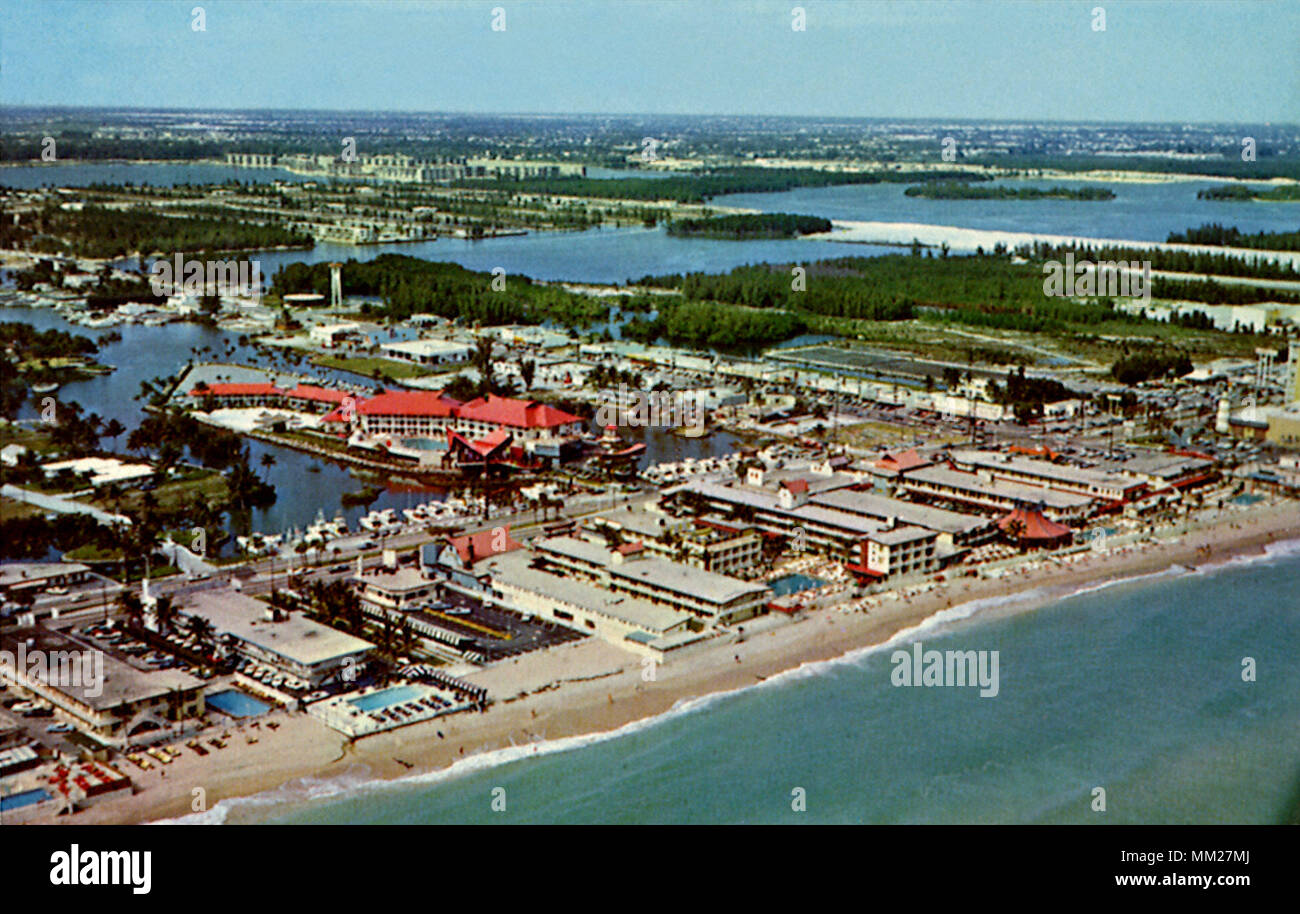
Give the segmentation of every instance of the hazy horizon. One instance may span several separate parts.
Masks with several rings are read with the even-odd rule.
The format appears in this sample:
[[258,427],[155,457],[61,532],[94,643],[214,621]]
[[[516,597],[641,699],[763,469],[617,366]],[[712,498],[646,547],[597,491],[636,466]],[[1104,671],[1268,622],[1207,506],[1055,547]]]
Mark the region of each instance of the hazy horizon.
[[[1085,2],[984,4],[964,2],[748,3],[579,2],[313,3],[206,1],[97,4],[71,1],[33,5],[0,0],[0,64],[4,72],[5,106],[217,111],[347,111],[514,116],[751,116],[920,121],[1195,124],[1295,123],[1300,115],[1300,67],[1280,66],[1300,48],[1300,3]],[[194,8],[204,9],[204,31],[194,31]],[[805,31],[793,30],[795,8],[803,8]],[[1097,30],[1097,7],[1105,9],[1105,30]]]

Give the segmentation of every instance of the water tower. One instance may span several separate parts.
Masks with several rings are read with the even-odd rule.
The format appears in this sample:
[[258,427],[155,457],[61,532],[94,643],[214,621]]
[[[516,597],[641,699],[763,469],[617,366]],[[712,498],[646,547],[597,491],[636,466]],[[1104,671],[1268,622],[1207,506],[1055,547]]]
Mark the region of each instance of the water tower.
[[342,307],[341,263],[334,262],[329,264],[331,274],[330,291],[330,307],[335,310]]

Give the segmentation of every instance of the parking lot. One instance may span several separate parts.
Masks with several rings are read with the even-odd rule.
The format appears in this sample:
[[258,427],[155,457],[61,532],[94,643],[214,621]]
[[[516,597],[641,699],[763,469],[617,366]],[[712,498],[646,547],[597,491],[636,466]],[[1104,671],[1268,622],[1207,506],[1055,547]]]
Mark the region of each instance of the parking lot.
[[[457,591],[444,588],[441,602],[445,608],[434,610],[437,625],[475,639],[478,650],[489,662],[580,639],[586,636],[557,623],[532,617],[526,620],[518,613],[490,604]],[[509,636],[505,638],[493,637],[483,630],[483,627]]]

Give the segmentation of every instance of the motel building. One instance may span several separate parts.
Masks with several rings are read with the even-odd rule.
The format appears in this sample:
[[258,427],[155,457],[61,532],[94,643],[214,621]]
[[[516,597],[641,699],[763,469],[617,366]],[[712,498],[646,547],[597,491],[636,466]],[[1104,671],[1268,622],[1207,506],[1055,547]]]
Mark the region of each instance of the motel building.
[[598,544],[567,536],[558,536],[533,541],[535,556],[542,569],[556,575],[589,581],[604,589],[627,594],[692,615],[707,622],[724,625],[742,622],[762,612],[771,592],[767,587],[690,566],[653,557],[638,543],[629,543],[612,550]]
[[[60,718],[112,746],[125,747],[133,741],[148,741],[157,735],[165,735],[178,721],[200,717],[204,712],[203,681],[182,671],[141,668],[99,645],[64,632],[42,627],[25,627],[9,630],[0,640],[5,662],[0,664],[0,679],[26,693],[36,695],[53,705]],[[88,669],[80,658],[93,655],[102,655],[102,681],[95,682],[93,663]],[[46,675],[38,675],[30,664],[34,655],[44,658]],[[27,669],[18,668],[17,657],[28,657]]]
[[308,619],[305,615],[274,610],[265,603],[230,589],[218,591],[199,591],[186,597],[187,606],[182,609],[183,616],[200,616],[208,619],[219,639],[242,657],[273,668],[287,676],[308,682],[313,688],[341,679],[346,672],[363,670],[374,644]]
[[[856,504],[850,511],[840,488],[826,489],[818,494],[803,480],[786,480],[775,491],[760,486],[762,479],[755,473],[748,484],[725,484],[696,480],[682,487],[675,497],[692,499],[741,522],[751,523],[769,536],[785,539],[795,548],[832,557],[861,580],[877,581],[911,575],[924,575],[938,570],[942,563],[958,558],[966,542],[960,534],[968,529],[977,533],[982,525],[959,519],[950,523],[959,531],[961,546],[955,545],[952,532],[945,532],[941,548],[940,532],[918,522],[904,522],[904,511],[919,519],[924,506],[900,503],[882,520]],[[831,497],[834,507],[818,502]]]
[[[461,403],[440,392],[414,391],[387,391],[372,398],[357,401],[353,418],[352,443],[387,439],[388,447],[405,439],[445,440],[448,430],[470,439],[483,439],[505,432],[512,437],[513,443],[545,456],[559,456],[560,446],[582,434],[586,426],[582,418],[542,403],[490,395]],[[325,422],[345,420],[340,409],[326,417]]]
[[1146,493],[1150,486],[1145,480],[1129,475],[1055,463],[1051,461],[995,451],[967,450],[951,450],[948,455],[953,468],[970,472],[986,472],[996,478],[1122,504],[1135,501]]
[[283,389],[269,383],[219,383],[197,386],[189,391],[189,396],[198,408],[275,408],[322,414],[340,407],[350,395],[342,391],[310,385],[298,384],[293,388]]
[[1038,504],[1046,516],[1058,522],[1079,524],[1092,514],[1097,501],[1091,497],[1002,479],[987,471],[969,472],[938,465],[921,467],[907,472],[901,479],[901,486],[913,498],[1004,514],[1023,504]]
[[703,623],[691,613],[624,592],[615,591],[579,577],[538,568],[533,553],[521,549],[491,557],[484,566],[491,581],[492,595],[515,610],[553,621],[584,634],[592,635],[622,649],[663,662],[687,647],[705,640],[708,636]]

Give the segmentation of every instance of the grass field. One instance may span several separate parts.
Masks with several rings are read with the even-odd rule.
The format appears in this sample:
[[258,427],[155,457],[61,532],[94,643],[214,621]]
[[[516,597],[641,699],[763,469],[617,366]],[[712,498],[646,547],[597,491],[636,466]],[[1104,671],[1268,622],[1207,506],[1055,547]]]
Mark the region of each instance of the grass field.
[[381,358],[369,357],[356,357],[350,358],[334,356],[319,356],[311,361],[315,365],[352,372],[373,379],[377,370],[394,379],[404,379],[422,376],[431,373],[424,367],[404,362]]

